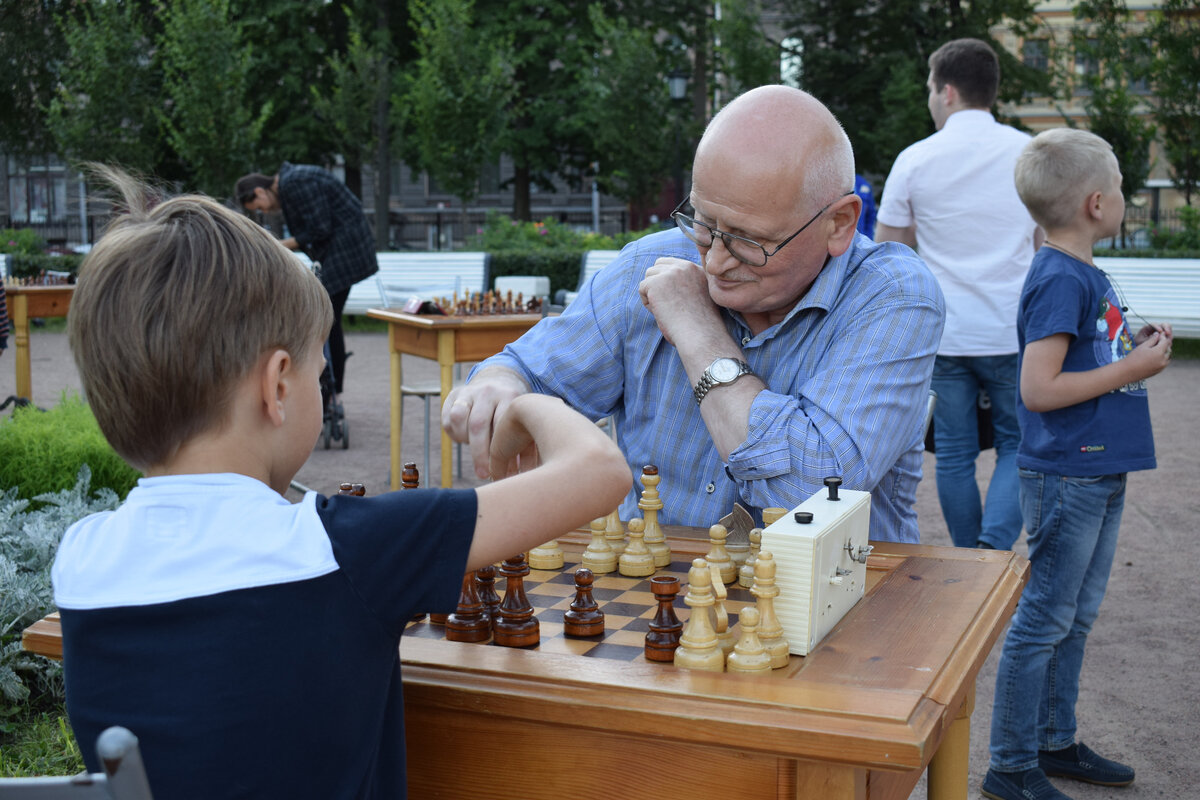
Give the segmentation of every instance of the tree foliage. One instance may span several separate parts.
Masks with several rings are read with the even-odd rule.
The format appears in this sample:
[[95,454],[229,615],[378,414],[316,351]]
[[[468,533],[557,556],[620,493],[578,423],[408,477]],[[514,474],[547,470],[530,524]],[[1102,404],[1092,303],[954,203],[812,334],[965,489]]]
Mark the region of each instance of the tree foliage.
[[251,66],[250,50],[242,41],[240,25],[229,17],[229,0],[178,0],[158,6],[164,23],[159,45],[165,92],[172,100],[159,114],[167,141],[190,170],[195,187],[214,196],[225,196],[252,158],[271,109],[271,102],[254,103],[248,92],[248,78]]
[[1163,148],[1176,184],[1182,190],[1189,206],[1200,185],[1200,3],[1195,0],[1164,0],[1150,31],[1152,39],[1157,46],[1157,54],[1152,66],[1156,103],[1156,118],[1162,133]]
[[0,5],[0,110],[0,150],[17,157],[44,156],[55,152],[56,142],[46,122],[45,111],[54,97],[57,74],[54,54],[61,54],[65,48],[61,32],[55,18],[67,4],[42,0],[5,0]]
[[886,175],[896,155],[909,144],[934,132],[924,104],[924,87],[928,72],[928,56],[947,40],[970,36],[990,42],[1001,60],[1002,80],[999,101],[1014,100],[1044,83],[1044,77],[1021,63],[991,38],[990,29],[1001,21],[1019,34],[1036,29],[1033,0],[984,0],[968,3],[957,0],[898,0],[884,3],[873,0],[784,0],[788,34],[802,42],[801,87],[820,98],[841,121],[853,143],[859,172],[874,175]]
[[103,160],[146,174],[161,172],[164,149],[158,115],[162,97],[162,78],[154,62],[155,46],[145,18],[135,4],[113,2],[87,5],[77,14],[59,21],[65,45],[57,94],[49,104],[48,123],[57,140],[60,155],[84,161],[101,153]]

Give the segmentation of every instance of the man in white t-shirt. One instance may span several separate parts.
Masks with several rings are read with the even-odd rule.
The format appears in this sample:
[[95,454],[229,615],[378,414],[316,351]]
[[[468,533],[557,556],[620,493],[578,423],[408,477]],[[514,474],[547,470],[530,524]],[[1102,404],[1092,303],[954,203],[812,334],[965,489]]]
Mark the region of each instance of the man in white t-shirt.
[[[941,284],[947,307],[947,321],[935,363],[932,387],[938,394],[933,422],[939,499],[953,542],[958,546],[1010,549],[1022,529],[1016,456],[1020,433],[1016,416],[1017,368],[1016,310],[1024,278],[1042,235],[1015,192],[1014,164],[1030,136],[997,122],[990,111],[999,87],[999,62],[992,47],[978,39],[959,39],[944,44],[929,57],[928,106],[938,132],[906,148],[895,161],[886,182],[877,218],[876,241],[899,241],[917,249]],[[991,402],[996,463],[984,504],[975,481],[975,463],[980,452],[976,402],[982,390]]]

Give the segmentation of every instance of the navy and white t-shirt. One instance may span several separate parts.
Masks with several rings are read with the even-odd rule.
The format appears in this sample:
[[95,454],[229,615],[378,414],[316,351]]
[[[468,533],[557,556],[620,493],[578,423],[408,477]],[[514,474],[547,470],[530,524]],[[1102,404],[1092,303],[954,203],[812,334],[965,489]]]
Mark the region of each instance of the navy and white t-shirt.
[[406,790],[402,696],[398,643],[406,622],[417,613],[454,611],[474,530],[476,503],[474,490],[411,490],[370,497],[323,497],[311,492],[294,505],[257,480],[233,474],[143,478],[118,510],[93,515],[71,526],[60,545],[52,575],[62,623],[68,713],[89,770],[99,771],[94,740],[109,725],[124,725],[137,735],[155,798],[403,798]]
[[[1145,381],[1137,381],[1095,398],[1065,408],[1039,413],[1028,411],[1018,392],[1018,417],[1022,431],[1016,464],[1021,467],[1050,474],[1082,477],[1112,474],[1155,468],[1156,462]],[[1064,372],[1085,372],[1120,360],[1135,348],[1116,290],[1101,270],[1050,247],[1042,247],[1035,256],[1022,292],[1018,322],[1018,334],[1022,364],[1027,343],[1065,332],[1071,337],[1062,368]]]

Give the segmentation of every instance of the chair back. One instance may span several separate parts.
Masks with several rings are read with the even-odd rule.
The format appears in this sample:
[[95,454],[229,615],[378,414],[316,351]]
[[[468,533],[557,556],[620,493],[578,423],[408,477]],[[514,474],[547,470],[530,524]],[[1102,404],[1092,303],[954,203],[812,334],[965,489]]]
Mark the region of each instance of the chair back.
[[7,800],[153,800],[141,757],[137,738],[128,730],[122,727],[110,727],[103,732],[97,742],[97,755],[104,769],[101,773],[83,773],[73,776],[17,778],[0,778],[0,798]]

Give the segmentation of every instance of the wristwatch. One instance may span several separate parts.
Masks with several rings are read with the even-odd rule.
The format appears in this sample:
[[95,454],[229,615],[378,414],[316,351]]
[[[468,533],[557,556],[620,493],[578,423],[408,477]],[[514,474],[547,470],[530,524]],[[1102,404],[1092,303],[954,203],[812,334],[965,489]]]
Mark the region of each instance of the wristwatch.
[[710,390],[715,386],[734,383],[741,376],[752,373],[750,366],[745,362],[739,359],[724,357],[715,360],[706,368],[699,381],[694,388],[694,396],[698,406]]

